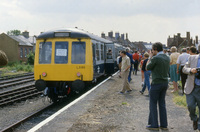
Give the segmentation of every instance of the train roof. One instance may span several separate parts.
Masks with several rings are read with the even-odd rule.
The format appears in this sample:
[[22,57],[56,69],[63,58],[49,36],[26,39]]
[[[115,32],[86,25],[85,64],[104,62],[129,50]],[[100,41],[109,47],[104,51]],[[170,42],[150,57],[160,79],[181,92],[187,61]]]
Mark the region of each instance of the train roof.
[[63,37],[78,38],[89,38],[100,41],[106,43],[113,43],[113,42],[106,39],[100,37],[96,35],[90,33],[83,30],[78,29],[74,28],[65,28],[67,29],[63,29],[53,30],[41,33],[37,38],[38,39],[56,38]]

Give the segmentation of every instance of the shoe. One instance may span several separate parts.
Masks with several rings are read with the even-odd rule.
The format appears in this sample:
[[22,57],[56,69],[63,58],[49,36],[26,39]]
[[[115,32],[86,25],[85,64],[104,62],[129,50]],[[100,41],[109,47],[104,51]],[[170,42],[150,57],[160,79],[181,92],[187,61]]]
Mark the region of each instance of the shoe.
[[133,90],[127,90],[129,91],[125,91],[128,93],[129,93]]
[[138,91],[142,94],[144,93],[142,91]]
[[153,127],[149,125],[145,127],[147,128],[146,129],[150,130],[154,130],[159,131],[159,128],[157,127]]
[[198,126],[198,118],[197,121],[193,121],[193,129],[196,130],[197,130]]
[[119,94],[124,94],[124,92],[120,91]]
[[161,127],[160,125],[160,129],[163,130],[168,130],[168,128],[166,127]]
[[172,90],[171,93],[174,93],[178,91],[179,90]]
[[144,86],[144,82],[143,81],[141,86],[143,87]]

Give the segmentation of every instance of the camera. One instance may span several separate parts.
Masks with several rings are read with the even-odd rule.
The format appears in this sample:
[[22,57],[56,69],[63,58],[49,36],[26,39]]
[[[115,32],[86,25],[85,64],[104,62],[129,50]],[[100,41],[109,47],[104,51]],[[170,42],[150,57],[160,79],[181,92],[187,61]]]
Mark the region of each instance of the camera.
[[197,70],[197,73],[200,73],[200,67],[195,69]]
[[197,79],[200,79],[200,68],[196,68],[197,72],[195,76]]

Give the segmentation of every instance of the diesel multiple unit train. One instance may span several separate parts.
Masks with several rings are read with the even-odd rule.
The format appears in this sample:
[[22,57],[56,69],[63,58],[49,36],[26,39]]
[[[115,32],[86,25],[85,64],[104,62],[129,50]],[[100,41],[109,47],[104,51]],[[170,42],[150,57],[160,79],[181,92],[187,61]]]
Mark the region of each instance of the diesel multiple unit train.
[[124,50],[125,47],[115,43],[82,30],[76,29],[64,29],[56,30],[45,32],[41,34],[37,37],[35,54],[34,73],[34,77],[36,81],[34,86],[40,91],[45,90],[46,88],[48,97],[53,101],[57,101],[61,97],[68,95],[71,91],[80,92],[84,90],[86,85],[97,81],[97,79],[103,75],[110,74],[114,73],[114,69],[117,67],[116,63],[116,59],[118,55],[120,50]]

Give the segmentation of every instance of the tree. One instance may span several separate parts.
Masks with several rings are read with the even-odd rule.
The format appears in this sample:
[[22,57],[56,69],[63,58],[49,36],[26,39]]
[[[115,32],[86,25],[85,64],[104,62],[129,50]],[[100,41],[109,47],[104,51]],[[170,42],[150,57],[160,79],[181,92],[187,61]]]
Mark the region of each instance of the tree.
[[33,52],[31,52],[27,55],[28,63],[28,64],[33,65],[34,65],[34,61],[35,55]]
[[21,31],[16,29],[15,30],[11,30],[7,32],[7,35],[15,35],[16,36],[21,35]]

